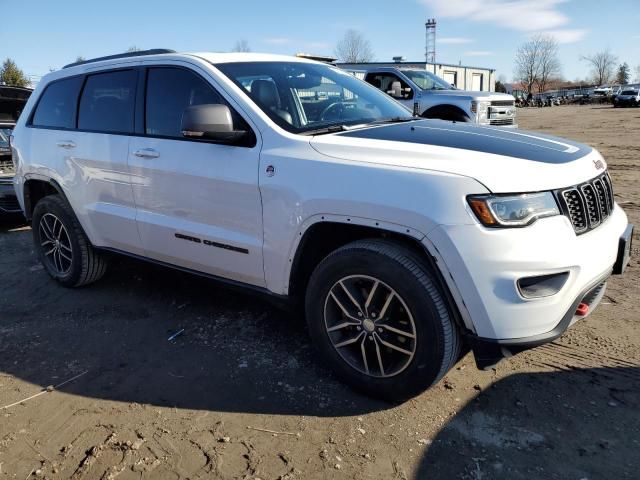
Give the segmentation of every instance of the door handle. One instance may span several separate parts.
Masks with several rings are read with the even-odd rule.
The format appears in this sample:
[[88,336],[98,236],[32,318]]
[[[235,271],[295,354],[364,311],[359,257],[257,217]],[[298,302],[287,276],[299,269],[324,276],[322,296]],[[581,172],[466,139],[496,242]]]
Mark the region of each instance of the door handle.
[[153,149],[149,148],[144,148],[146,149],[140,149],[134,152],[135,157],[148,158],[157,158],[160,156],[159,152],[158,152]]
[[69,141],[68,140],[64,141],[58,141],[57,144],[58,147],[70,149],[68,148],[74,148],[77,146],[76,145],[73,141]]

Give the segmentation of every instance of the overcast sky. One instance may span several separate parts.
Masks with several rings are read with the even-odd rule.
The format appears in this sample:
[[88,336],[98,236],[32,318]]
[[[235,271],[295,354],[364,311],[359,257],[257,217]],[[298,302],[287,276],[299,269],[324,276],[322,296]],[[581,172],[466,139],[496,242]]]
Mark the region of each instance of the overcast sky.
[[589,67],[578,57],[608,47],[635,70],[640,61],[640,0],[618,0],[614,2],[591,0],[377,0],[268,1],[166,0],[146,1],[32,0],[26,3],[13,0],[0,0],[0,58],[12,57],[27,74],[38,76],[72,61],[79,55],[89,58],[121,52],[133,45],[143,48],[170,48],[180,51],[229,51],[238,39],[246,39],[252,51],[292,54],[300,51],[331,55],[338,40],[351,28],[361,31],[370,41],[378,61],[389,61],[394,55],[402,55],[408,60],[423,60],[425,47],[424,21],[432,16],[437,20],[437,61],[494,68],[509,81],[512,77],[514,56],[517,46],[533,34],[543,32],[555,36],[560,45],[560,58],[564,77],[571,80],[588,77]]

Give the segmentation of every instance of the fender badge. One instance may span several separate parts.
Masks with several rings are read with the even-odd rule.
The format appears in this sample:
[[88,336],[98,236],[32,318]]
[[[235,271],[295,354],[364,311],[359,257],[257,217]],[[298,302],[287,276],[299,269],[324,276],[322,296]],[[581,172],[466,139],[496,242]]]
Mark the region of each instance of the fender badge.
[[268,165],[266,168],[266,175],[269,177],[273,177],[275,174],[275,167],[272,165]]
[[593,160],[594,165],[596,169],[603,169],[604,167],[604,165],[602,161],[600,160]]

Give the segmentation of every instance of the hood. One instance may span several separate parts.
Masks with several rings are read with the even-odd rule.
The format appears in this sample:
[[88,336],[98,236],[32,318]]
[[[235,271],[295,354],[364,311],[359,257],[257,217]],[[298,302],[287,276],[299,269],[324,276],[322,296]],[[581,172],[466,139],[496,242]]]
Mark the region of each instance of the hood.
[[474,91],[458,90],[421,90],[422,95],[430,95],[454,97],[467,97],[480,100],[493,101],[515,101],[514,97],[510,95],[502,93]]
[[532,192],[567,187],[586,181],[601,173],[606,166],[599,153],[591,147],[564,139],[526,131],[486,127],[435,120],[419,120],[411,122],[370,127],[334,134],[312,137],[311,146],[317,151],[328,156],[345,160],[366,162],[399,167],[429,170],[466,176],[474,178],[496,193]]

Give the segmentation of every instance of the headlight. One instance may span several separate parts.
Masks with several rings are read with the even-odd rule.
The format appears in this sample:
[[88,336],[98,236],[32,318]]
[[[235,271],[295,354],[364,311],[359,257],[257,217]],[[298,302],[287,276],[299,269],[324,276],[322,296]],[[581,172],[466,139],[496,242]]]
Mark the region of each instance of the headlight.
[[487,227],[519,227],[526,226],[541,218],[560,214],[557,204],[551,191],[538,193],[511,195],[474,195],[467,197],[468,203],[479,220]]
[[476,123],[488,123],[488,114],[489,110],[490,102],[486,101],[473,101],[471,111],[476,114]]

